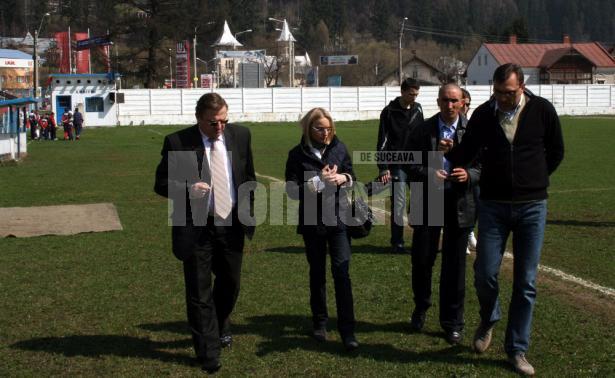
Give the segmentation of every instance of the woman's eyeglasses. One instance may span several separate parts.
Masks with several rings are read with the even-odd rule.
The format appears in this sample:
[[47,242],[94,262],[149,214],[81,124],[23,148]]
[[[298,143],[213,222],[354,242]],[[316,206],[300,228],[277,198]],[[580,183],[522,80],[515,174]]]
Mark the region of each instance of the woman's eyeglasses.
[[321,133],[330,133],[332,132],[332,128],[328,128],[318,127],[312,126],[311,129],[316,132]]

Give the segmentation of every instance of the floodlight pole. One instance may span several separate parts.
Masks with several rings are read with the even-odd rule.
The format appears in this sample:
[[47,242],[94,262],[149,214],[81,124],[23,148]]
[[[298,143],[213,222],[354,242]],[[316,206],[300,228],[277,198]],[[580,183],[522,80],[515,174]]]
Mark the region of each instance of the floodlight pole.
[[170,48],[168,49],[169,53],[169,68],[170,78],[170,82],[171,90],[173,87],[173,79],[172,62],[172,49]]
[[[38,28],[34,30],[33,49],[33,62],[34,66],[33,79],[34,92],[33,95],[35,98],[38,97],[39,78],[38,69],[38,36],[43,24],[45,17],[50,16],[50,13],[45,13],[42,17]],[[38,109],[38,102],[35,102],[35,109]]]
[[195,32],[193,42],[193,56],[194,70],[193,68],[194,73],[193,82],[193,88],[197,88],[198,84],[197,69],[197,49],[196,51],[197,43],[197,32],[198,26],[194,27]]
[[403,65],[402,60],[402,43],[405,21],[409,18],[405,17],[402,20],[399,35],[398,53],[399,63],[399,69],[398,76],[399,84],[400,86],[403,78],[402,71],[403,68],[402,65]]

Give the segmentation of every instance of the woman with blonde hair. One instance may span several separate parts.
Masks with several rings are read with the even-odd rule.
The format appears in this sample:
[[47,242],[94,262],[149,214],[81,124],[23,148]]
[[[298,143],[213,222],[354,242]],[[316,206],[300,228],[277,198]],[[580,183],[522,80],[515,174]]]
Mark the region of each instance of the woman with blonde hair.
[[350,187],[355,179],[350,157],[344,144],[336,137],[333,119],[325,109],[313,108],[301,119],[300,124],[303,133],[300,143],[289,152],[285,173],[288,197],[299,201],[299,223],[297,232],[303,236],[307,260],[309,265],[310,305],[312,313],[313,329],[312,336],[317,340],[323,342],[327,339],[327,326],[328,316],[326,294],[326,257],[328,249],[331,260],[331,268],[334,284],[338,319],[337,327],[346,350],[355,350],[359,345],[355,337],[355,322],[352,291],[349,270],[351,251],[350,239],[342,218],[347,210],[347,200],[345,188]]

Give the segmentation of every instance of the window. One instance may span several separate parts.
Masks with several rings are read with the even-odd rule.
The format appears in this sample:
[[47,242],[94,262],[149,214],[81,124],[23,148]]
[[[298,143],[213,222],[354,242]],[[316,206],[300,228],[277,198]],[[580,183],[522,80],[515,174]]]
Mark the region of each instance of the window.
[[605,80],[603,79],[599,79],[595,81],[597,82],[595,83],[600,84],[605,84]]
[[25,83],[26,81],[25,82],[25,77],[23,76],[16,76],[16,82],[19,83]]
[[488,64],[487,61],[488,56],[486,53],[484,56],[484,64],[487,65]]
[[478,59],[478,66],[481,66],[481,57],[479,54]]
[[87,97],[85,102],[86,112],[104,112],[104,102],[102,97]]

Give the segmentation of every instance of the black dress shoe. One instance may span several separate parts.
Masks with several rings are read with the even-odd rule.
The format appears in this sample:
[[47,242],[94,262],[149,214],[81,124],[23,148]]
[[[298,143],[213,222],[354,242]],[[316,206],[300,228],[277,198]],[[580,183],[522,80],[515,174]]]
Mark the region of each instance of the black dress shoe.
[[410,327],[411,331],[415,332],[419,332],[423,329],[426,317],[426,311],[419,310],[415,309],[411,317]]
[[225,334],[220,337],[220,341],[222,349],[223,348],[229,348],[232,346],[233,340],[232,335],[230,334]]
[[452,345],[456,345],[460,343],[462,339],[462,333],[459,331],[445,331],[446,335],[446,338],[445,336],[447,342]]
[[320,342],[325,342],[327,338],[327,332],[325,328],[317,328],[319,329],[314,329],[312,333],[312,337],[316,340]]
[[202,370],[209,374],[212,374],[220,370],[221,366],[219,359],[215,358],[216,359],[211,359],[204,362],[203,362],[202,366]]
[[343,342],[344,346],[347,351],[351,351],[356,350],[359,346],[359,344],[356,339],[354,335],[350,335],[348,336],[343,338]]
[[407,253],[405,248],[403,244],[396,244],[392,245],[392,253],[397,254],[405,254]]

